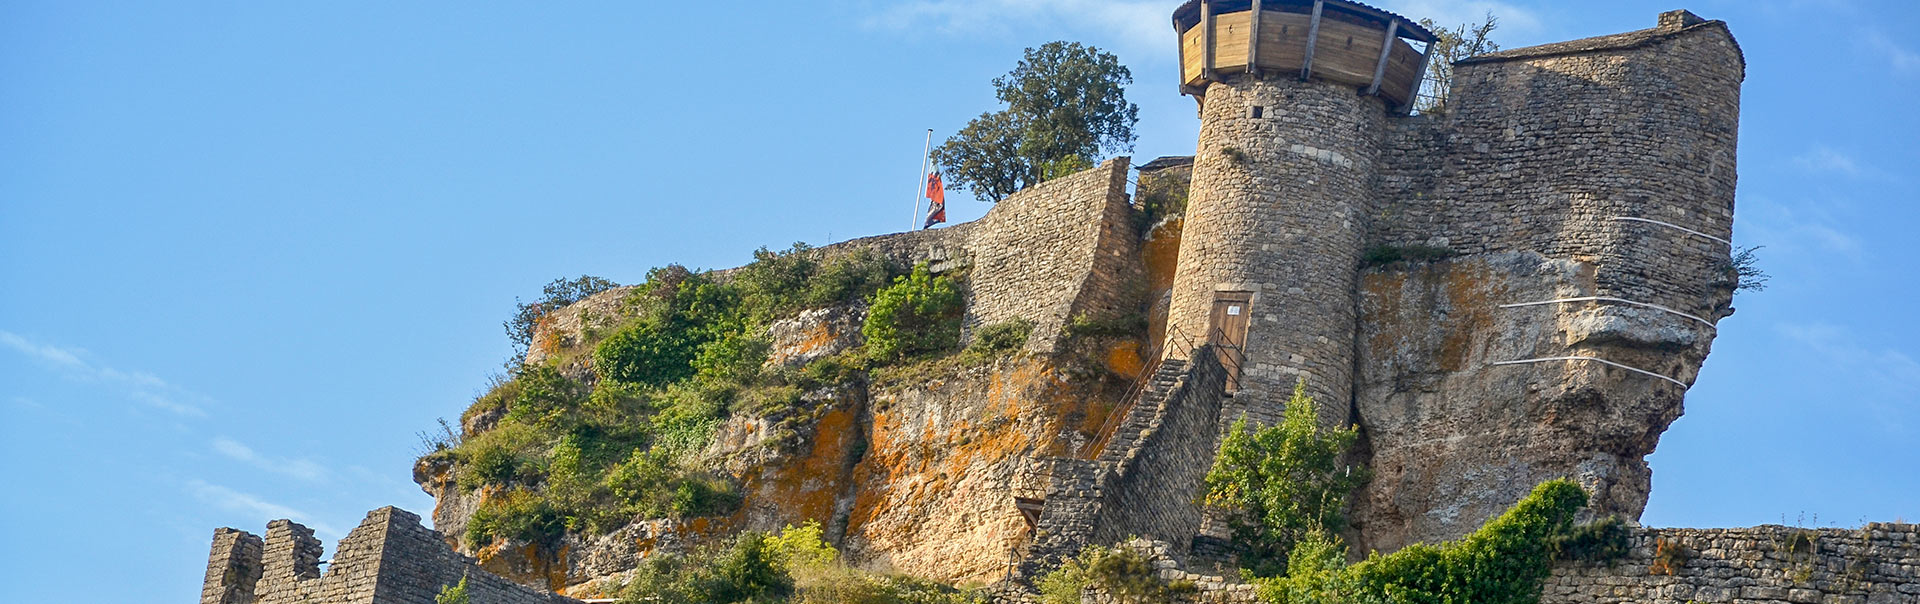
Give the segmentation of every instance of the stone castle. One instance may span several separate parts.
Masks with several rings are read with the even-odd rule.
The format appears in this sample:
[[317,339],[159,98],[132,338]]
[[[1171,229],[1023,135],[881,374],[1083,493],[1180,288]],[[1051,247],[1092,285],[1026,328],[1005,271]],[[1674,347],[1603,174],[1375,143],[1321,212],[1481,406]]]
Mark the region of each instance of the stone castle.
[[[1411,116],[1434,35],[1409,19],[1347,0],[1191,0],[1174,11],[1183,92],[1198,101],[1201,127],[1195,155],[1142,164],[1131,196],[1128,157],[1014,194],[973,224],[854,240],[813,251],[826,256],[861,250],[967,277],[967,329],[1021,318],[1035,325],[1024,356],[926,381],[873,383],[806,396],[814,418],[789,454],[760,446],[775,429],[765,418],[732,418],[706,454],[740,480],[747,504],[724,519],[640,520],[607,536],[571,536],[556,555],[461,543],[458,537],[484,494],[461,491],[446,467],[423,461],[414,478],[438,500],[431,532],[404,510],[378,509],[341,544],[324,573],[312,531],[279,520],[262,539],[227,528],[216,532],[202,604],[431,602],[440,587],[468,577],[478,602],[563,602],[595,597],[646,556],[742,530],[768,530],[814,518],[854,563],[954,582],[1002,583],[1011,602],[1021,579],[1082,548],[1140,537],[1168,574],[1221,556],[1225,527],[1197,502],[1220,435],[1232,421],[1276,422],[1296,382],[1304,382],[1325,425],[1358,425],[1363,436],[1354,460],[1375,475],[1352,499],[1350,542],[1358,553],[1464,536],[1545,480],[1570,475],[1594,493],[1591,515],[1638,519],[1651,487],[1646,457],[1681,408],[1739,283],[1730,259],[1742,53],[1725,24],[1679,10],[1661,14],[1651,29],[1486,54],[1456,63],[1444,110]],[[1634,529],[1635,550],[1623,565],[1560,567],[1542,597],[1545,602],[1920,602],[1920,527],[1876,523],[1858,531],[1813,531],[1811,554],[1786,527],[1728,530]],[[775,363],[801,364],[858,345],[861,307],[810,309],[771,326]],[[610,290],[552,314],[537,334],[527,361],[538,362],[614,317],[627,290]],[[1089,353],[1072,326],[1089,318],[1147,316],[1146,337],[1093,350],[1101,376],[1060,360]],[[1137,220],[1148,192],[1185,194],[1185,211],[1148,225]],[[1195,575],[1205,601],[1252,601],[1231,582]],[[1676,569],[1653,565],[1658,550],[1683,546],[1693,555]]]

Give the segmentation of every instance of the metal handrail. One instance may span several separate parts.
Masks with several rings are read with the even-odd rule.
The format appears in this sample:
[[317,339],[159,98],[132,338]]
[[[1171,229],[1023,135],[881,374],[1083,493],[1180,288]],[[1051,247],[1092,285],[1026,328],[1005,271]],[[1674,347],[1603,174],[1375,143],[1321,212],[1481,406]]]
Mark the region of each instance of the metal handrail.
[[[1164,363],[1160,351],[1155,351],[1145,368],[1138,374],[1120,399],[1120,407],[1116,407],[1092,438],[1084,444],[1076,456],[1080,459],[1091,460],[1107,445],[1125,419],[1143,398],[1147,388]],[[1177,327],[1170,327],[1165,338],[1171,348],[1184,351],[1190,360],[1194,351],[1205,345],[1212,345],[1217,360],[1225,367],[1231,367],[1229,385],[1233,391],[1239,388],[1245,354],[1238,345],[1229,345],[1225,332],[1217,327],[1210,328],[1205,344],[1196,344],[1193,337]]]

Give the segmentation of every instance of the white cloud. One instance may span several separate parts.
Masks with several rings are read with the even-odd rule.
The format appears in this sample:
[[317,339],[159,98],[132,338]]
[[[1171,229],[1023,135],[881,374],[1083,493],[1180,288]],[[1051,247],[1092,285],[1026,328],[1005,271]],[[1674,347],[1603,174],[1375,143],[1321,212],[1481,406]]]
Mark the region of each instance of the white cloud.
[[306,459],[292,459],[276,458],[260,455],[251,448],[237,441],[223,437],[217,437],[212,442],[213,449],[223,456],[252,465],[263,470],[308,481],[317,482],[326,480],[328,473],[324,466]]
[[333,526],[313,521],[309,515],[295,509],[266,501],[254,496],[194,478],[186,485],[195,497],[206,503],[227,510],[248,514],[259,524],[263,525],[271,520],[289,519],[313,529],[317,532],[332,536],[344,535]]
[[1863,38],[1869,51],[1877,55],[1884,56],[1889,63],[1894,72],[1904,75],[1909,75],[1920,73],[1920,53],[1900,45],[1884,34],[1877,32],[1870,32]]
[[1840,372],[1878,396],[1859,397],[1860,402],[1870,411],[1881,426],[1896,431],[1906,431],[1915,403],[1920,403],[1920,362],[1905,352],[1890,348],[1881,348],[1860,343],[1847,330],[1825,323],[1797,324],[1787,323],[1775,327],[1781,334],[1803,346]]
[[1815,145],[1811,150],[1793,159],[1795,164],[1809,171],[1819,173],[1835,173],[1855,178],[1863,174],[1864,170],[1853,157],[1824,145]]
[[12,332],[0,330],[0,344],[53,367],[70,378],[85,381],[96,381],[111,384],[123,389],[129,398],[148,406],[182,416],[203,417],[207,414],[197,406],[179,401],[178,398],[204,398],[173,386],[151,373],[136,371],[131,372],[94,364],[85,360],[86,351],[36,343]]

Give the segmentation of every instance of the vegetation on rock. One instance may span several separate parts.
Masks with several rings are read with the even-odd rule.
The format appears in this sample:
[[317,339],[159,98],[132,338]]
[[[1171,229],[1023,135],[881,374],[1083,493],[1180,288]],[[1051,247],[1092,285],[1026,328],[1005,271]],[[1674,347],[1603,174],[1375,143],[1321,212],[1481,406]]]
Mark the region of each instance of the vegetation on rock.
[[1169,582],[1161,580],[1157,572],[1142,555],[1132,549],[1091,546],[1082,550],[1078,556],[1065,562],[1060,567],[1034,580],[1042,604],[1080,604],[1088,587],[1093,587],[1123,602],[1155,603],[1171,601],[1176,595],[1195,592],[1195,586],[1187,582]]
[[1027,49],[1016,69],[993,81],[998,99],[1007,105],[1003,110],[982,114],[932,153],[951,183],[968,188],[983,201],[997,201],[1025,187],[1092,167],[1103,154],[1132,150],[1138,107],[1125,99],[1124,87],[1133,81],[1129,70],[1112,54],[1078,43],[1058,41]]
[[778,536],[750,531],[737,536],[726,545],[701,548],[688,555],[663,554],[649,557],[621,591],[620,603],[671,602],[694,604],[778,603],[801,604],[971,604],[985,601],[980,594],[960,591],[936,583],[908,577],[873,573],[851,568],[840,562],[838,552],[826,543],[818,523],[810,521],[800,527],[788,526]]
[[582,300],[594,294],[618,287],[617,283],[599,277],[583,275],[574,279],[559,278],[546,285],[540,298],[532,302],[520,302],[516,298],[516,312],[503,325],[514,346],[514,363],[527,352],[539,321],[549,313]]
[[956,347],[959,339],[963,307],[963,298],[958,285],[949,277],[932,275],[924,263],[915,267],[910,275],[896,278],[893,284],[878,291],[875,295],[862,328],[870,358],[883,361],[899,360],[913,355],[951,350]]
[[[864,249],[822,261],[804,244],[783,252],[757,251],[756,261],[723,279],[675,265],[656,269],[622,303],[617,323],[604,330],[585,329],[580,340],[541,363],[514,366],[469,408],[462,421],[494,418],[469,425],[472,433],[438,444],[427,455],[449,461],[458,486],[484,494],[463,535],[471,548],[508,538],[551,548],[569,532],[606,532],[641,518],[708,516],[730,512],[741,500],[732,478],[712,470],[699,456],[724,418],[737,414],[760,416],[791,415],[803,386],[815,388],[856,379],[841,359],[824,360],[796,370],[767,367],[766,325],[772,319],[809,308],[866,299],[894,272],[885,259]],[[579,298],[610,281],[587,279],[556,281],[539,305]],[[580,359],[591,359],[591,375],[563,368]]]
[[1231,510],[1234,541],[1241,565],[1257,576],[1275,576],[1284,573],[1296,544],[1314,535],[1336,535],[1344,528],[1343,508],[1348,494],[1367,479],[1366,470],[1340,466],[1341,459],[1358,435],[1357,427],[1323,431],[1318,424],[1318,406],[1306,393],[1304,380],[1298,382],[1279,425],[1251,429],[1244,419],[1235,422],[1223,441],[1213,467],[1206,477],[1206,504]]
[[1345,548],[1337,538],[1316,530],[1298,541],[1290,555],[1287,576],[1256,580],[1262,600],[1276,604],[1411,603],[1537,604],[1542,584],[1552,569],[1557,539],[1570,533],[1574,514],[1587,503],[1587,493],[1570,480],[1559,479],[1542,483],[1509,510],[1461,540],[1440,545],[1415,544],[1385,556],[1375,553],[1359,564],[1347,565]]

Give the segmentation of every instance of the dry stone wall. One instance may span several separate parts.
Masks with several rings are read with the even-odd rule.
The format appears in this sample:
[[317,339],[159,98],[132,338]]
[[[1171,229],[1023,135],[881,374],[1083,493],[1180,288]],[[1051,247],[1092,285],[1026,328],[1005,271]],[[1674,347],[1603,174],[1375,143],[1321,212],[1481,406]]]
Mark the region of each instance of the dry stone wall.
[[1569,563],[1560,565],[1544,585],[1541,604],[1705,604],[1734,603],[1775,604],[1920,604],[1920,525],[1894,523],[1871,523],[1860,529],[1800,529],[1781,526],[1765,526],[1743,529],[1635,529],[1631,554],[1615,564]]
[[433,604],[441,589],[465,579],[472,604],[580,604],[576,600],[524,587],[480,569],[473,560],[451,550],[438,533],[420,525],[418,516],[391,506],[370,512],[362,524],[340,542],[324,573],[319,568],[323,548],[310,529],[285,519],[269,523],[266,539],[227,527],[216,530],[201,601],[204,604]]
[[1139,235],[1135,233],[1126,190],[1129,158],[1121,157],[1107,161],[1097,168],[1037,185],[1008,197],[974,225],[967,242],[972,268],[966,325],[970,328],[1016,319],[1034,322],[1027,349],[1039,352],[1055,352],[1068,322],[1077,314],[1101,319],[1138,312],[1143,308],[1144,278],[1137,257]]

